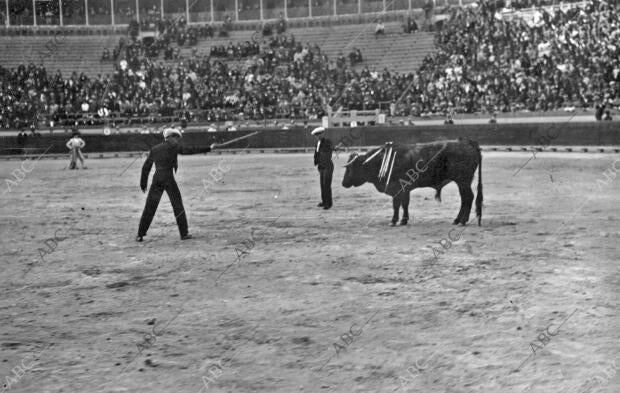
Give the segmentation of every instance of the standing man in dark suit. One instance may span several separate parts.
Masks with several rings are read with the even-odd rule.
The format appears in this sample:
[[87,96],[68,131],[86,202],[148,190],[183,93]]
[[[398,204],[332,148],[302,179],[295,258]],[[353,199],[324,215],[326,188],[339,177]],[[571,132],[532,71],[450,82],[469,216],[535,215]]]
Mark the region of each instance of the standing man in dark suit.
[[334,149],[331,141],[324,137],[325,129],[322,127],[318,127],[313,130],[311,134],[315,136],[318,140],[314,155],[314,165],[318,167],[320,176],[321,196],[321,202],[317,205],[326,210],[331,208],[333,204],[332,199],[331,185],[334,168],[332,160],[332,152]]
[[153,162],[156,168],[143,213],[140,222],[136,241],[141,242],[146,234],[156,211],[163,192],[166,191],[171,202],[182,241],[193,237],[188,233],[188,225],[179,189],[174,177],[173,170],[177,172],[177,154],[196,154],[209,152],[218,145],[213,144],[209,147],[186,147],[179,144],[182,134],[177,128],[166,128],[163,133],[165,141],[155,146],[151,149],[142,169],[140,184],[142,191],[146,193],[148,178]]

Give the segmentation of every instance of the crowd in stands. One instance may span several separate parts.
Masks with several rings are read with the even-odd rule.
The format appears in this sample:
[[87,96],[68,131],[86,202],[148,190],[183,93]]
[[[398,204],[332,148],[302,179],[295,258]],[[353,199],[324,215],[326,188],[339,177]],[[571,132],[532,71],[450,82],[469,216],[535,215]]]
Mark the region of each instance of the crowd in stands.
[[257,42],[244,41],[246,42],[237,42],[236,44],[231,41],[227,46],[223,45],[216,46],[212,46],[210,52],[212,57],[222,57],[230,59],[234,59],[243,58],[250,56],[258,55],[260,47]]
[[[410,115],[485,112],[572,110],[578,108],[594,108],[604,119],[610,107],[620,107],[620,24],[617,0],[606,3],[597,1],[589,3],[586,9],[575,8],[551,11],[540,10],[530,19],[505,19],[496,14],[500,9],[498,3],[481,2],[479,6],[456,10],[449,25],[437,35],[436,50],[425,58],[420,69],[416,73],[402,74],[348,66],[342,53],[335,59],[328,59],[317,45],[304,45],[292,36],[280,35],[271,39],[258,54],[248,52],[244,64],[231,65],[206,55],[195,55],[174,64],[165,64],[149,56],[142,42],[128,40],[115,49],[115,71],[110,77],[90,77],[74,73],[68,77],[32,64],[9,70],[0,67],[0,123],[2,127],[28,126],[38,117],[48,116],[57,123],[70,113],[82,113],[94,121],[103,114],[116,111],[126,117],[145,116],[151,119],[183,109],[186,119],[198,118],[209,121],[280,118],[285,117],[314,119],[324,115],[327,107],[351,109],[374,109],[385,103],[393,103],[393,115]],[[171,42],[184,43],[183,35],[190,35],[184,20],[171,24],[159,23],[156,48],[166,50]],[[243,54],[243,48],[255,50],[252,42],[227,46],[226,56]],[[361,57],[361,51],[355,48],[348,60]]]
[[611,105],[620,106],[620,22],[617,2],[606,3],[594,1],[584,9],[576,7],[563,11],[548,12],[541,9],[528,23],[520,18],[504,20],[497,17],[498,6],[484,2],[477,8],[469,8],[458,11],[446,29],[438,34],[438,49],[426,59],[423,68],[411,78],[412,89],[406,98],[422,112],[445,112],[452,107],[456,112],[511,111],[546,111],[567,108],[593,107],[604,100]]
[[330,70],[328,61],[317,46],[304,46],[290,38],[285,41],[289,47],[269,48],[259,56],[248,59],[243,67],[230,67],[221,61],[211,61],[208,56],[196,56],[175,65],[166,65],[141,54],[141,48],[136,41],[125,44],[127,57],[120,61],[111,77],[90,78],[74,73],[68,78],[63,78],[60,71],[50,76],[44,68],[33,64],[10,70],[1,67],[0,124],[4,127],[24,127],[47,115],[56,125],[71,114],[80,113],[94,121],[101,118],[102,114],[116,112],[128,117],[140,116],[153,119],[161,115],[167,116],[178,110],[202,111],[201,119],[208,121],[230,120],[239,117],[260,120],[277,117],[318,118],[323,115],[324,100],[332,90],[329,81],[337,70]]
[[[109,60],[116,61],[123,57],[129,64],[129,68],[134,67],[142,56],[154,58],[159,56],[162,51],[166,60],[179,58],[179,47],[188,46],[195,46],[198,42],[199,38],[209,37],[213,37],[213,29],[210,25],[198,26],[188,26],[184,18],[182,17],[175,20],[170,18],[163,19],[159,18],[155,18],[146,24],[146,26],[140,25],[136,20],[132,20],[129,25],[128,30],[130,39],[121,38],[111,54],[108,48],[104,48],[102,55],[102,60]],[[139,32],[145,29],[153,29],[157,32],[153,38],[143,39],[138,39]]]

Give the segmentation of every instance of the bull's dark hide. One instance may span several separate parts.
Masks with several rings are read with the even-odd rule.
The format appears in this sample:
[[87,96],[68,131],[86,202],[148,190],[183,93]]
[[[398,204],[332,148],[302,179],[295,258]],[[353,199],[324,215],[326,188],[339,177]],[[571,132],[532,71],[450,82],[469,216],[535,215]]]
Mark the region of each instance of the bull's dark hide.
[[346,189],[352,186],[358,187],[367,182],[372,183],[378,191],[392,196],[394,212],[392,220],[394,226],[398,220],[399,206],[403,207],[402,226],[408,223],[408,208],[411,190],[423,187],[433,187],[436,191],[436,198],[440,201],[441,189],[452,181],[457,183],[461,197],[461,208],[453,223],[465,225],[468,221],[474,197],[471,189],[471,185],[477,166],[479,174],[476,202],[476,214],[480,226],[483,195],[481,177],[481,152],[477,142],[464,139],[411,145],[396,144],[389,142],[364,154],[352,153],[349,158],[342,184]]

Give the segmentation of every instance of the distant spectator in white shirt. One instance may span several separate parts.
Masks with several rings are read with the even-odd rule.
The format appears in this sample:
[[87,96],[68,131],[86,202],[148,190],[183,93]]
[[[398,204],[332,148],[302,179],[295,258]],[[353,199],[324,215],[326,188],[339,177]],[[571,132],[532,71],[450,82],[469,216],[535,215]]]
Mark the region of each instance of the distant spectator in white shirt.
[[377,36],[381,34],[385,35],[385,27],[382,21],[380,20],[379,20],[375,28],[375,35]]

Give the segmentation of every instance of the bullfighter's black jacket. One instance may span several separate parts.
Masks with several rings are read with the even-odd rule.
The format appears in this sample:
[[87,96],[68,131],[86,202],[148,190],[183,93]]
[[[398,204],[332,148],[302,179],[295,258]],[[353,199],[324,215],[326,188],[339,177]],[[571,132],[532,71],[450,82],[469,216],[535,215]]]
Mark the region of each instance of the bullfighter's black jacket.
[[318,145],[318,149],[315,149],[314,158],[314,165],[321,169],[327,168],[328,166],[333,165],[332,160],[332,151],[334,150],[332,142],[328,139],[324,137],[319,139]]
[[204,153],[212,151],[210,147],[190,147],[179,145],[174,146],[166,141],[155,146],[151,149],[142,169],[141,179],[140,184],[142,189],[146,189],[148,181],[148,176],[154,162],[156,170],[153,178],[153,182],[173,178],[173,174],[172,169],[175,173],[178,167],[177,158],[177,154],[187,155]]

